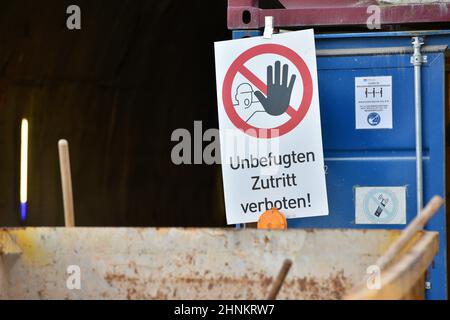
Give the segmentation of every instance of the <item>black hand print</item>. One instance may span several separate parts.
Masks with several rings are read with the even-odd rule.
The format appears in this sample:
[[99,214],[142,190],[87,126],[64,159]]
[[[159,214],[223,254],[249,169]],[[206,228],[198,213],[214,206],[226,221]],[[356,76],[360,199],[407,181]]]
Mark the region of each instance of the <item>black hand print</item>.
[[267,113],[273,116],[277,116],[285,113],[289,106],[291,96],[294,84],[296,79],[296,75],[292,75],[288,85],[288,72],[289,66],[284,63],[282,73],[280,80],[281,66],[280,61],[275,61],[275,72],[274,74],[272,65],[267,67],[267,98],[260,91],[256,91],[255,94]]

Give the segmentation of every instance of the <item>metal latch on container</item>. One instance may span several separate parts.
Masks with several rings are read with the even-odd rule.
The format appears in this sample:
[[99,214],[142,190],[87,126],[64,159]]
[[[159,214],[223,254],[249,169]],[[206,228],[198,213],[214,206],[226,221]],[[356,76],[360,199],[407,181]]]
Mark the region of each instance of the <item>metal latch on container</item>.
[[264,39],[271,39],[274,32],[273,22],[274,20],[273,16],[266,16],[265,19],[265,26],[263,36]]
[[422,37],[413,37],[413,41],[412,42],[414,49],[414,53],[412,57],[411,58],[411,64],[416,65],[414,66],[419,66],[424,63],[427,63],[428,60],[426,55],[422,55],[421,50],[422,45],[423,47],[424,41]]

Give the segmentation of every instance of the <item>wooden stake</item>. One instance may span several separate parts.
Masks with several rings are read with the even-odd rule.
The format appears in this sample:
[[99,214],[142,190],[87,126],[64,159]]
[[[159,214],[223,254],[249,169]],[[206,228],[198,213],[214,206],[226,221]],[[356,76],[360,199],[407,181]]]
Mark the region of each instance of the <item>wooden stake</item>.
[[[376,261],[375,265],[381,270],[383,279],[396,278],[391,274],[396,274],[398,267],[392,266],[392,264],[411,240],[420,231],[425,227],[428,222],[437,212],[445,202],[440,196],[434,196],[428,204],[414,220],[404,229],[399,237],[380,258]],[[367,287],[367,282],[370,275],[366,275],[363,281],[348,295],[343,299],[348,300],[358,300],[373,296],[376,291],[372,290]],[[420,261],[419,257],[413,256],[419,254],[416,252],[414,253],[409,253],[409,258],[414,257],[418,261]],[[428,252],[428,254],[434,255],[434,252]],[[428,247],[425,244],[420,244],[424,247]],[[429,235],[430,238],[433,235]],[[386,276],[387,273],[390,276]],[[421,253],[420,249],[418,252]]]
[[396,256],[417,233],[417,232],[422,230],[428,222],[445,202],[440,196],[434,196],[424,209],[421,212],[402,232],[400,236],[393,245],[390,246],[386,253],[377,260],[376,265],[382,270],[389,266]]
[[64,212],[65,224],[66,227],[75,227],[74,212],[72,185],[70,164],[69,147],[67,140],[60,140],[58,143],[60,166],[61,178],[63,197]]
[[268,297],[268,300],[275,300],[280,290],[289,271],[292,265],[292,261],[290,259],[286,259],[284,262],[282,267],[276,279]]

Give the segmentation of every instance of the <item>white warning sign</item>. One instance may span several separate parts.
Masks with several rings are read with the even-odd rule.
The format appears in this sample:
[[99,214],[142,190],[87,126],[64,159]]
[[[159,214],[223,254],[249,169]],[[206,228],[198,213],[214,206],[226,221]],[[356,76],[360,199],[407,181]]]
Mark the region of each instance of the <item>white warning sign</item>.
[[356,224],[406,224],[406,187],[355,187],[355,206]]
[[314,36],[312,29],[275,35],[270,40],[259,37],[219,42],[215,43],[217,85],[222,167],[227,218],[229,224],[256,222],[262,213],[275,207],[285,214],[287,218],[295,218],[328,215],[328,208],[324,169]]
[[355,105],[356,129],[393,129],[392,100],[392,76],[379,76],[377,77],[355,77]]

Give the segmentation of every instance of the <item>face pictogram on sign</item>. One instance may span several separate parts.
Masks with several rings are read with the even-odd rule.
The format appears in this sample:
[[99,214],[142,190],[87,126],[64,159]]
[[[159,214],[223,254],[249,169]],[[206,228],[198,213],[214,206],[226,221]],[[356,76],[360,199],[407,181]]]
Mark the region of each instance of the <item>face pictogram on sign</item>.
[[259,102],[255,95],[255,92],[252,85],[249,83],[245,82],[238,85],[236,90],[235,97],[235,101],[234,105],[237,113],[239,114],[241,118],[245,120],[246,123],[250,123],[252,119],[256,114],[261,112],[265,112],[262,106]]
[[224,79],[222,96],[225,110],[232,123],[239,129],[250,135],[261,138],[274,138],[285,134],[297,127],[306,115],[312,102],[313,90],[311,73],[302,58],[294,51],[284,46],[275,44],[266,44],[254,47],[244,52],[232,63]]

